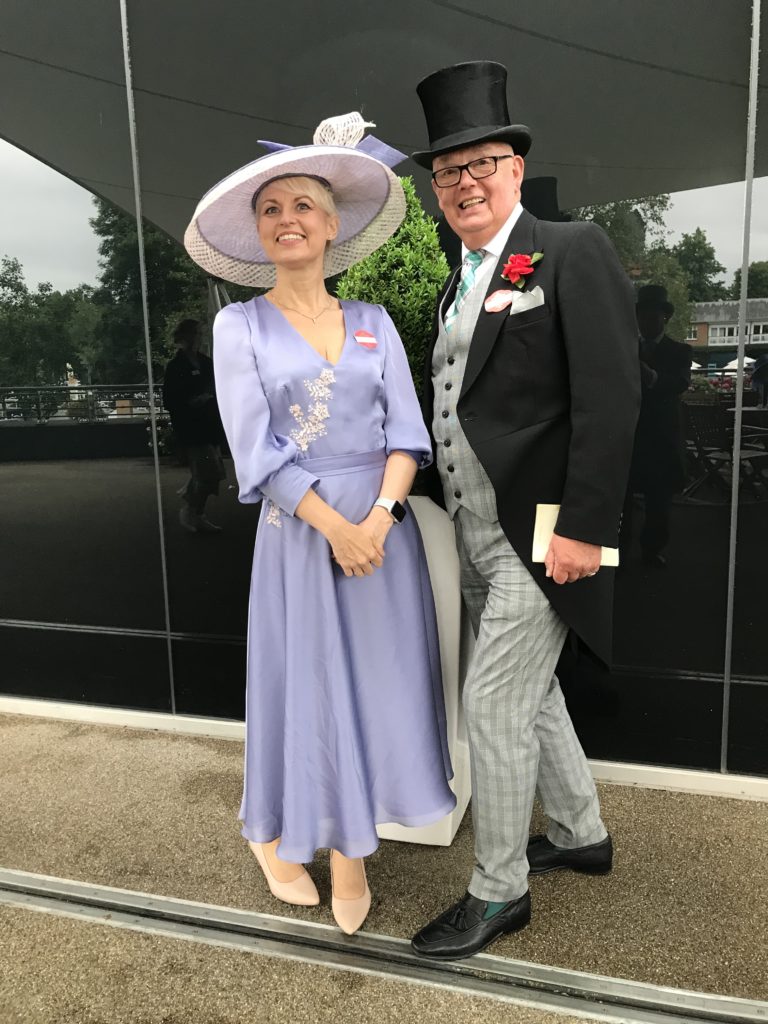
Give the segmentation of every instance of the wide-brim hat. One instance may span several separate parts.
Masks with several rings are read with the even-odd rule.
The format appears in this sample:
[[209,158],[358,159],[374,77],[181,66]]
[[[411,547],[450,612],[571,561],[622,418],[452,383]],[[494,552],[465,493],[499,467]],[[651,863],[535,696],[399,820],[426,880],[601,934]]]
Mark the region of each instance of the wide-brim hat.
[[674,313],[675,309],[674,305],[668,300],[667,289],[660,285],[650,284],[642,286],[638,289],[636,303],[638,309],[644,308],[657,309],[662,311],[667,317],[671,317]]
[[250,287],[272,287],[276,280],[276,270],[261,246],[252,205],[255,194],[271,180],[304,175],[321,180],[331,190],[339,217],[339,231],[325,252],[324,277],[337,275],[377,250],[396,231],[405,216],[406,202],[402,184],[391,168],[407,157],[364,132],[369,126],[358,113],[325,120],[315,133],[313,146],[289,147],[259,140],[271,152],[233,172],[208,191],[198,205],[184,236],[185,248],[192,259],[212,276]]
[[511,124],[507,104],[506,90],[507,70],[502,64],[490,61],[476,61],[458,64],[438,70],[421,81],[416,89],[424,110],[430,144],[429,149],[412,153],[412,160],[431,171],[433,158],[444,153],[482,142],[496,140],[509,143],[517,154],[524,157],[531,147],[531,135],[527,125]]

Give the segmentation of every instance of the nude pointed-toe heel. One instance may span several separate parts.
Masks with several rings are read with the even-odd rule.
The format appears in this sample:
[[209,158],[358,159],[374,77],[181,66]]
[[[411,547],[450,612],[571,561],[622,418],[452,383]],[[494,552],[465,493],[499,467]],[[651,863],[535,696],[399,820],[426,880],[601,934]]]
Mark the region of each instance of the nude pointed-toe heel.
[[331,880],[332,888],[332,911],[334,918],[342,931],[349,935],[354,934],[362,926],[369,912],[371,903],[371,895],[365,872],[365,867],[363,863],[364,891],[361,896],[354,898],[341,898],[335,895],[333,872],[333,851],[330,857]]
[[320,900],[315,884],[306,870],[296,879],[290,882],[281,882],[272,874],[266,857],[260,843],[249,841],[249,846],[258,861],[273,896],[288,904],[299,906],[315,906],[319,904]]

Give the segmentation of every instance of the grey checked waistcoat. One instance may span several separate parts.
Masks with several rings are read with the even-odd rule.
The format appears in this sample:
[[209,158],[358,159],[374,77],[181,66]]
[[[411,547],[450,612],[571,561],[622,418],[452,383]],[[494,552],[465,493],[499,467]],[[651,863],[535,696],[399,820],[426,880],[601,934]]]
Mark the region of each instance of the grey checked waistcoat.
[[443,487],[448,514],[453,518],[459,507],[463,506],[490,523],[498,520],[494,490],[488,476],[469,445],[459,421],[456,408],[464,375],[470,345],[476,322],[484,301],[488,283],[488,275],[479,273],[473,288],[465,298],[458,315],[450,330],[446,332],[443,320],[446,305],[440,310],[438,336],[433,353],[432,370],[435,397],[434,401],[433,430],[437,452],[437,466]]

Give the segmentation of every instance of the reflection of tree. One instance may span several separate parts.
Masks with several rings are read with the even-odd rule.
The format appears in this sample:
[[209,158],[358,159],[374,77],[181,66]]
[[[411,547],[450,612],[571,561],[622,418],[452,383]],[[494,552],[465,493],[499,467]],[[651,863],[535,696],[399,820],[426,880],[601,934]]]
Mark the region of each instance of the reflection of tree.
[[76,300],[76,290],[63,293],[54,290],[50,284],[42,283],[36,291],[31,291],[25,281],[22,267],[17,259],[5,256],[0,261],[0,382],[4,385],[47,385],[60,383],[63,378],[70,348],[66,327]]
[[[757,261],[750,264],[748,269],[747,290],[749,298],[768,298],[768,261]],[[741,279],[741,271],[739,267],[736,271],[730,297],[734,299],[740,299]]]
[[[95,198],[96,214],[90,223],[99,239],[100,273],[94,300],[100,311],[100,328],[98,333],[101,349],[92,364],[98,366],[100,383],[123,383],[142,382],[146,377],[146,365],[136,223],[132,216],[103,200]],[[204,273],[188,259],[182,246],[155,226],[144,221],[144,248],[147,276],[150,336],[154,363],[163,365],[173,349],[169,336],[178,319],[189,317],[205,320],[207,315],[207,294]],[[90,356],[97,354],[91,348]]]
[[670,195],[662,195],[573,208],[570,212],[574,220],[584,220],[596,223],[606,231],[616,249],[622,264],[632,277],[641,264],[648,247],[662,243],[667,233],[663,215],[670,209]]
[[[36,291],[29,290],[20,261],[7,255],[0,262],[0,386],[60,385],[65,379],[66,362],[71,362],[79,379],[90,384],[142,384],[147,378],[136,225],[133,217],[103,200],[93,199],[97,211],[90,224],[99,238],[100,268],[97,286],[82,285],[64,292],[54,290],[50,284],[41,284]],[[150,335],[154,362],[158,373],[173,351],[172,330],[182,318],[208,319],[206,275],[187,256],[182,246],[155,226],[144,222],[144,240],[148,285]],[[231,298],[250,298],[251,291],[231,286]]]
[[708,242],[706,234],[701,228],[696,228],[691,234],[683,234],[680,241],[671,248],[671,252],[687,275],[689,282],[688,289],[690,302],[705,302],[721,300],[728,297],[728,290],[725,284],[717,279],[727,270],[717,259],[714,247]]
[[689,325],[691,321],[692,311],[689,299],[689,277],[673,252],[661,244],[647,250],[643,258],[638,280],[640,284],[661,284],[667,289],[669,300],[675,307],[675,312],[666,325],[666,334],[673,339],[684,340],[687,336]]
[[[686,234],[674,245],[668,246],[665,216],[671,205],[671,196],[664,195],[577,208],[571,211],[574,219],[589,220],[599,224],[610,237],[627,272],[637,285],[650,284],[665,285],[676,312],[667,326],[670,337],[682,339],[687,336],[692,303],[729,298],[729,288],[719,279],[726,269],[719,262],[704,230],[698,227]],[[768,295],[768,262],[765,266],[765,289],[762,294]]]

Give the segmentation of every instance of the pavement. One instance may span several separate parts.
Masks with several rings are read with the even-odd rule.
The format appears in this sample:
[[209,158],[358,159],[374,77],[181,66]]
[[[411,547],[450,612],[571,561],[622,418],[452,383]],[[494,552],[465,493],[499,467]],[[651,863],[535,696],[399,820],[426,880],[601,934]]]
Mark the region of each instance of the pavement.
[[[319,908],[292,908],[274,901],[238,829],[243,751],[240,742],[7,715],[0,716],[1,779],[0,866],[332,924],[327,853],[321,850],[310,869],[322,896]],[[532,879],[533,920],[530,928],[496,942],[492,952],[501,956],[668,986],[767,1001],[768,997],[768,805],[752,801],[606,785],[600,787],[604,817],[614,838],[616,854],[614,873],[600,878],[560,872]],[[472,827],[467,817],[450,848],[384,842],[366,864],[374,900],[365,930],[406,938],[464,892],[472,866]],[[544,824],[538,811],[533,822],[534,832]]]

